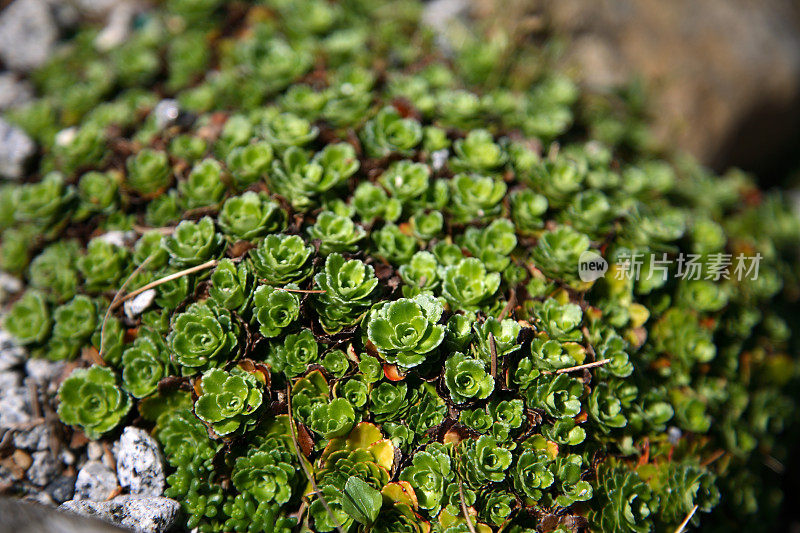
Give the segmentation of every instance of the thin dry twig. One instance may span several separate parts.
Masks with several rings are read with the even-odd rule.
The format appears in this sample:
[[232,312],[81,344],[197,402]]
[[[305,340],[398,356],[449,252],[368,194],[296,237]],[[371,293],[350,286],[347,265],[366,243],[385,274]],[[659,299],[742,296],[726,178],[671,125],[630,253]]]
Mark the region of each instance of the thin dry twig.
[[28,380],[28,390],[32,408],[33,414],[38,418],[43,419],[43,414],[40,402],[39,401],[38,388],[36,384],[33,380]]
[[10,424],[4,427],[8,433],[15,431],[25,431],[33,428],[45,422],[46,421],[44,417],[37,417],[25,422]]
[[461,478],[459,472],[458,479],[459,493],[461,509],[465,519],[467,527],[471,533],[477,533],[473,524],[466,505],[463,488],[463,482]]
[[[464,513],[464,519],[467,523],[467,529],[469,529],[469,533],[475,533],[475,527],[472,523],[472,518],[470,518],[466,500],[464,498],[464,483],[461,479],[461,469],[457,467],[456,470],[456,478],[458,481],[458,496],[461,501],[461,512]],[[461,455],[460,449],[457,454]]]
[[100,337],[99,358],[102,364],[104,364],[103,356],[105,344],[105,333],[107,322],[111,312],[115,305],[119,300],[120,294],[125,290],[132,279],[140,272],[144,269],[155,256],[154,252],[144,260],[130,275],[115,294],[104,316],[101,327]]
[[501,313],[497,319],[501,321],[506,318],[510,312],[516,304],[516,290],[512,288],[510,291],[509,298]]
[[725,454],[725,450],[719,449],[706,459],[701,462],[699,466],[705,467],[711,464],[720,458]]
[[493,379],[496,379],[497,367],[497,351],[495,338],[492,332],[489,332],[488,338],[491,355],[491,375]]
[[144,234],[150,232],[157,232],[163,235],[171,235],[175,230],[175,226],[155,227],[155,228],[137,225],[132,225],[133,230],[140,234]]
[[292,412],[291,397],[291,381],[287,385],[287,407],[289,418],[290,432],[296,456],[297,456],[303,471],[319,498],[325,509],[339,533],[344,533],[343,529],[334,515],[324,497],[318,487],[313,477],[306,467],[304,458],[301,453],[299,445],[297,441],[296,430]]
[[544,371],[540,372],[543,374],[562,374],[601,366],[607,364],[612,360],[610,358],[602,359],[602,360],[576,366],[560,369],[554,372]]
[[698,509],[698,505],[695,505],[675,531],[675,533],[683,533],[686,527]]
[[144,292],[168,282],[182,277],[205,269],[214,267],[218,264],[218,260],[213,259],[199,265],[185,269],[175,273],[165,276],[147,284],[144,286],[129,293],[123,297],[118,299],[111,304],[109,308],[113,309]]
[[323,294],[327,292],[324,290],[311,290],[295,289],[284,287],[275,287],[276,290],[282,290],[288,292],[298,293],[311,294]]

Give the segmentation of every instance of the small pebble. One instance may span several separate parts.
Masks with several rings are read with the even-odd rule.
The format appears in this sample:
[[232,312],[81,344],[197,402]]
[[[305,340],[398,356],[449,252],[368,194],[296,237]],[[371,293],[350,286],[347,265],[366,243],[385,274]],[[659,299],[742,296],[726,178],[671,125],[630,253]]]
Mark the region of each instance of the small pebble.
[[119,440],[114,446],[114,452],[117,459],[116,468],[119,479],[120,485],[129,489],[130,493],[145,496],[159,496],[163,493],[165,482],[163,459],[157,441],[144,430],[130,426],[125,428]]
[[29,481],[38,486],[45,486],[57,476],[58,472],[58,465],[56,461],[49,450],[34,452],[32,455],[32,464],[28,469],[26,474]]
[[117,477],[114,471],[101,462],[97,461],[88,461],[81,469],[78,473],[75,485],[75,500],[105,501],[118,487]]
[[0,177],[4,177],[12,179],[19,179],[23,176],[24,170],[28,160],[32,157],[35,151],[35,144],[24,131],[12,125],[0,118]]
[[76,476],[59,476],[45,487],[45,491],[51,496],[53,500],[59,504],[71,499],[74,494],[74,488],[76,480]]

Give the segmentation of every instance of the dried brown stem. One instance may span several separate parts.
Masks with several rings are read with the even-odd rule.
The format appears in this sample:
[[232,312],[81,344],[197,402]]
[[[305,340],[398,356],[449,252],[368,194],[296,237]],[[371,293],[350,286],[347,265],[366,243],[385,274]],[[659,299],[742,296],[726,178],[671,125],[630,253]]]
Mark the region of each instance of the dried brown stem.
[[109,309],[113,309],[144,292],[168,282],[199,271],[214,267],[218,264],[218,260],[213,259],[199,265],[185,269],[175,273],[165,276],[147,284],[140,288],[135,290],[121,298],[115,299],[109,307]]
[[515,288],[510,290],[509,298],[501,313],[497,319],[501,321],[507,317],[511,310],[516,304],[516,292]]
[[493,379],[496,379],[497,369],[497,351],[495,338],[492,332],[489,332],[488,338],[491,356],[491,375]]
[[719,449],[706,459],[700,463],[700,466],[704,467],[711,464],[720,458],[725,454],[725,450]]
[[163,235],[170,235],[175,232],[175,227],[173,226],[157,227],[155,228],[137,225],[132,225],[133,230],[140,234],[144,234],[150,232],[157,232]]
[[99,358],[104,365],[103,359],[105,342],[105,330],[109,316],[112,310],[119,301],[120,294],[125,290],[132,279],[148,265],[151,260],[155,257],[155,252],[149,256],[134,270],[115,294],[107,309],[102,322],[100,336]]
[[323,294],[327,292],[324,290],[311,290],[295,289],[283,287],[276,287],[275,290],[282,290],[288,292],[308,294]]
[[562,374],[601,366],[607,364],[612,360],[610,358],[602,359],[602,360],[576,366],[560,369],[554,372],[544,371],[540,372],[543,374]]
[[685,529],[689,522],[696,512],[698,508],[698,505],[695,505],[675,531],[675,533],[682,533]]
[[305,460],[300,450],[299,444],[297,440],[295,423],[293,417],[291,399],[291,381],[287,385],[287,406],[290,428],[290,434],[296,455],[303,471],[314,490],[339,533],[344,533],[343,529],[334,515],[329,506],[322,493],[319,489],[312,474],[308,470],[305,464]]
[[458,482],[460,502],[461,509],[465,519],[467,527],[471,533],[477,533],[473,524],[466,505],[463,488],[463,482],[461,478],[460,472],[458,472]]

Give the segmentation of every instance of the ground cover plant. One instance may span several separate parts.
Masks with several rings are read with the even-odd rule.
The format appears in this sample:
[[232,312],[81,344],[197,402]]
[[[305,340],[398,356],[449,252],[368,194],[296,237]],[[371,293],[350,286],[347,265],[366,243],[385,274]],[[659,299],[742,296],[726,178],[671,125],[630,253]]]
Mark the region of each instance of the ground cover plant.
[[[667,160],[652,151],[634,108],[621,99],[587,95],[541,60],[534,74],[495,71],[505,51],[493,41],[468,40],[446,55],[419,21],[422,5],[411,1],[272,0],[256,3],[170,0],[140,16],[130,40],[108,51],[95,50],[96,27],[80,30],[60,55],[33,75],[42,98],[6,116],[38,141],[40,153],[24,182],[0,185],[0,266],[25,280],[26,289],[7,312],[3,326],[36,357],[73,361],[73,372],[60,384],[58,412],[63,423],[93,439],[110,438],[130,423],[149,429],[160,442],[170,468],[166,495],[182,502],[186,530],[403,532],[670,531],[682,527],[770,529],[782,496],[775,468],[792,449],[784,431],[795,422],[797,364],[793,334],[800,227],[780,196],[762,192],[739,171],[716,177],[686,159]],[[585,276],[586,252],[609,263],[605,276]]]

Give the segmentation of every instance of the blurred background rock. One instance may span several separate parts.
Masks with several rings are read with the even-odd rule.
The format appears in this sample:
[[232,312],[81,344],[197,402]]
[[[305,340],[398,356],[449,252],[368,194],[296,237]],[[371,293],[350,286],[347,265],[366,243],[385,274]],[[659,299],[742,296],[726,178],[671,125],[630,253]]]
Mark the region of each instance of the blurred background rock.
[[[651,127],[656,148],[685,150],[719,172],[734,166],[756,173],[763,184],[770,185],[800,181],[794,174],[800,163],[800,3],[790,0],[543,0],[434,0],[429,7],[429,20],[443,31],[457,48],[469,26],[478,23],[489,38],[481,46],[514,49],[531,47],[539,53],[499,55],[507,64],[497,64],[497,68],[521,77],[535,73],[539,61],[554,61],[586,87],[598,93],[619,94],[641,106],[641,111]],[[452,24],[454,19],[466,23],[462,26]]]

